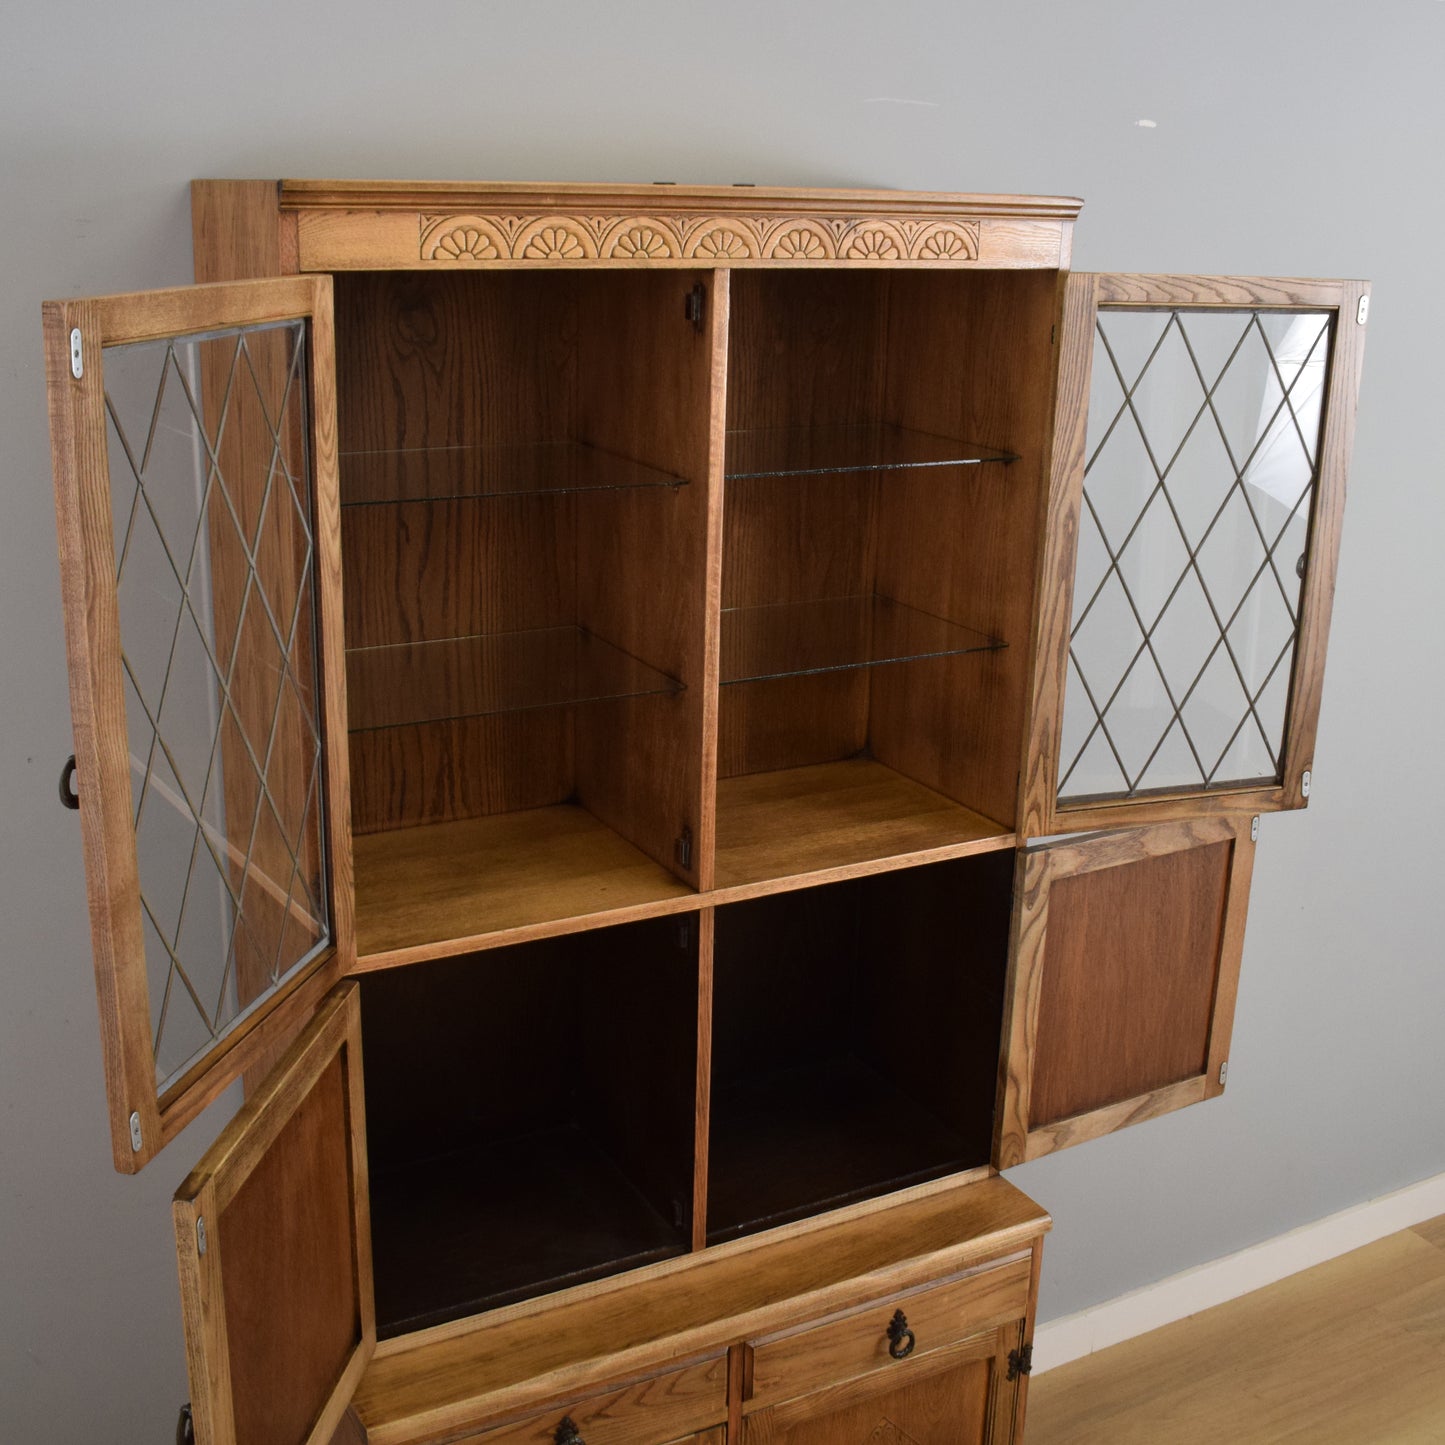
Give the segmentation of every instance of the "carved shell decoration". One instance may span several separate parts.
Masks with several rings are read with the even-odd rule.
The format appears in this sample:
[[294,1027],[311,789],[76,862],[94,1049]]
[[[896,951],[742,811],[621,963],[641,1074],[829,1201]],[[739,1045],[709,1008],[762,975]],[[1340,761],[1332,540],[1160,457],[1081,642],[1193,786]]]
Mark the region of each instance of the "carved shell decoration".
[[978,259],[980,230],[978,221],[901,218],[725,216],[629,216],[454,214],[420,217],[420,260],[438,265],[517,264],[563,265],[599,261],[633,265],[668,264],[691,260],[707,263],[796,265],[832,262],[894,264],[904,263],[967,264]]

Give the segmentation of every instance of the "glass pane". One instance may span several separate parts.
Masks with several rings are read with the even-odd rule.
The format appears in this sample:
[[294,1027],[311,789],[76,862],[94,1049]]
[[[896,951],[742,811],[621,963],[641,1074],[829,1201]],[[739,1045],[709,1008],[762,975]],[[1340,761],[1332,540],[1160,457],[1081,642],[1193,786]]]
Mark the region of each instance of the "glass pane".
[[558,442],[530,446],[456,447],[417,448],[343,453],[339,461],[344,506],[471,497],[683,486],[688,480],[584,443]]
[[304,321],[107,348],[104,354],[108,455],[135,826],[157,1081],[162,1091],[330,940],[324,872],[312,512]]
[[1060,802],[1279,781],[1291,665],[1296,644],[1331,335],[1330,312],[1100,309],[1096,335],[1081,526],[1085,543],[1076,577],[1059,787]]
[[780,427],[730,431],[727,436],[725,469],[727,478],[926,467],[957,467],[993,461],[1009,462],[1016,459],[1012,453],[959,440],[884,424],[860,424],[811,427]]
[[580,627],[567,626],[351,650],[347,655],[348,703],[351,732],[409,724],[680,691],[682,684]]
[[874,594],[815,601],[723,609],[720,682],[727,684],[871,666],[907,660],[1000,649],[1006,644],[981,632]]

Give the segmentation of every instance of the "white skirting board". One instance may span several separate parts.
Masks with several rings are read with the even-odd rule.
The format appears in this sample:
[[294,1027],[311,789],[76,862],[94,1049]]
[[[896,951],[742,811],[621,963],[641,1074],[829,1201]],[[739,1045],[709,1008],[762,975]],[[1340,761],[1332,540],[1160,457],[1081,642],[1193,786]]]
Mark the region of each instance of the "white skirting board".
[[1262,1243],[1193,1268],[1085,1310],[1036,1327],[1033,1371],[1035,1375],[1238,1297],[1445,1212],[1445,1174],[1440,1174],[1300,1227]]

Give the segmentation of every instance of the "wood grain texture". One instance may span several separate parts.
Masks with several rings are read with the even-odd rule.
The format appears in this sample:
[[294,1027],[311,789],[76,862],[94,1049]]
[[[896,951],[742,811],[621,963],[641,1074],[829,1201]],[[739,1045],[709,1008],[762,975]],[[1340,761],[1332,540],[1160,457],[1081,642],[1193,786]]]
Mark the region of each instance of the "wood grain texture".
[[1027,1313],[1032,1256],[1025,1254],[1016,1259],[968,1272],[961,1278],[881,1300],[833,1319],[754,1341],[750,1410],[778,1404],[831,1385],[867,1375],[902,1374],[912,1366],[891,1356],[888,1329],[896,1311],[901,1310],[915,1339],[906,1360],[915,1361],[986,1331],[990,1333]]
[[[1116,826],[1223,811],[1268,811],[1305,806],[1302,775],[1311,771],[1350,451],[1352,446],[1364,337],[1355,313],[1369,286],[1362,282],[1189,275],[1135,275],[1100,273],[1071,275],[1066,298],[1049,509],[1035,615],[1035,651],[1020,831],[1032,837],[1067,830]],[[1285,725],[1280,785],[1229,794],[1192,792],[1061,807],[1057,803],[1058,753],[1066,672],[1095,318],[1098,308],[1316,309],[1335,313],[1306,570]]]
[[304,182],[283,182],[281,205],[297,216],[300,263],[306,270],[427,267],[683,267],[700,264],[817,269],[831,267],[1059,267],[1078,202],[1067,199],[740,187]]
[[727,779],[718,785],[718,888],[866,864],[871,860],[907,855],[915,862],[998,846],[1009,830],[872,761],[854,760]]
[[1019,774],[1018,831],[1025,838],[1044,836],[1053,831],[1072,607],[1097,306],[1097,276],[1075,272],[1064,282],[1061,317],[1058,323],[1054,420],[1034,579],[1035,595],[1030,645],[1024,748]]
[[191,183],[192,234],[195,277],[198,284],[296,274],[295,258],[285,247],[277,184],[269,181],[230,181],[196,180]]
[[1242,1445],[1356,1445],[1363,1441],[1429,1442],[1437,1438],[1445,1411],[1445,1380],[1438,1366],[1445,1338],[1445,1251],[1428,1239],[1428,1226],[1417,1226],[1236,1299],[1044,1374],[1031,1383],[1029,1445],[1157,1445],[1214,1445],[1223,1439]]
[[811,1395],[745,1415],[741,1439],[745,1445],[989,1445],[1010,1439],[1012,1434],[994,1435],[990,1397],[994,1396],[1000,1332],[995,1332],[904,1365],[897,1373],[832,1385]]
[[1253,855],[1250,819],[1201,819],[1041,846],[1021,856],[1022,881],[1015,898],[1014,941],[1006,1014],[995,1161],[1004,1167],[1219,1093],[1219,1065],[1227,1058]]
[[[620,1280],[612,1280],[392,1344],[375,1359],[358,1392],[355,1405],[374,1445],[437,1439],[509,1410],[520,1412],[585,1389],[597,1379],[623,1378],[854,1305],[860,1299],[895,1293],[1025,1249],[1048,1225],[1047,1217],[999,1177],[963,1186],[939,1186],[918,1198],[846,1217],[811,1221],[795,1229],[719,1247]],[[529,1378],[518,1378],[517,1360],[529,1362]]]
[[[715,554],[718,499],[712,492],[714,410],[721,412],[728,327],[728,288],[700,272],[661,276],[638,274],[580,278],[578,299],[578,434],[591,444],[689,480],[690,484],[670,491],[615,491],[589,497],[577,533],[576,566],[578,618],[588,630],[684,683],[685,691],[674,700],[641,699],[590,710],[577,724],[577,799],[661,865],[695,887],[711,883],[713,693],[710,666],[716,655],[717,577],[708,560]],[[695,287],[701,290],[699,325],[688,320],[686,304]],[[689,857],[679,855],[679,839],[691,836]]]
[[310,1445],[331,1440],[375,1344],[359,1012],[355,985],[339,986],[267,1081],[228,1125],[175,1196],[174,1215],[194,1416],[200,1445]]
[[[76,305],[49,303],[45,309],[53,459],[81,808],[115,1164],[126,1173],[139,1168],[232,1078],[285,1038],[281,1021],[252,1020],[241,1030],[223,1038],[203,1079],[192,1070],[157,1099],[131,795],[104,405],[102,348],[126,341],[158,338],[282,319],[309,318],[314,370],[312,432],[324,706],[335,708],[345,698],[338,653],[327,630],[338,606],[334,566],[322,577],[326,547],[334,544],[334,413],[331,406],[330,289],[325,277],[259,280],[108,297]],[[340,954],[349,950],[347,789],[345,755],[326,758],[329,780],[338,790],[342,808],[327,824],[332,858],[337,955],[326,954],[308,968],[334,981]],[[83,333],[84,376],[71,376],[68,333],[78,325]],[[132,1151],[129,1126],[131,1112],[138,1114],[143,1147]]]
[[628,909],[665,901],[689,908],[693,890],[581,808],[564,805],[374,834],[355,839],[359,967],[388,966],[586,926],[589,916],[597,923],[623,921]]
[[872,681],[870,735],[874,756],[894,769],[1013,827],[1019,781],[1018,739],[1023,728],[1034,567],[1039,548],[1045,467],[1050,430],[1054,356],[1050,338],[1058,315],[1059,283],[1052,273],[909,275],[894,276],[889,293],[884,414],[891,423],[919,431],[962,438],[1017,454],[1017,462],[884,475],[880,483],[876,591],[894,600],[1002,639],[1010,645],[999,653],[878,669]]
[[562,1419],[570,1419],[581,1434],[595,1445],[652,1445],[725,1419],[727,1408],[726,1352],[664,1374],[651,1376],[580,1399],[558,1401],[546,1411],[531,1418],[466,1437],[462,1445],[555,1445]]

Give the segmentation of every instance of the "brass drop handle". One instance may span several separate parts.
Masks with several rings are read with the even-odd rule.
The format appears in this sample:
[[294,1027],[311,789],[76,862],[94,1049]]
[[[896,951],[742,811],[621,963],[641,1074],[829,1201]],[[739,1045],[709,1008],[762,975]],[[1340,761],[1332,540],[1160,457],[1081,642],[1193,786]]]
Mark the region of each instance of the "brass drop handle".
[[894,1314],[886,1330],[889,1343],[889,1355],[896,1360],[907,1358],[914,1350],[916,1343],[916,1336],[909,1326],[905,1315],[902,1309],[897,1309]]
[[586,1445],[576,1423],[569,1416],[565,1416],[559,1424],[554,1435],[554,1445]]

